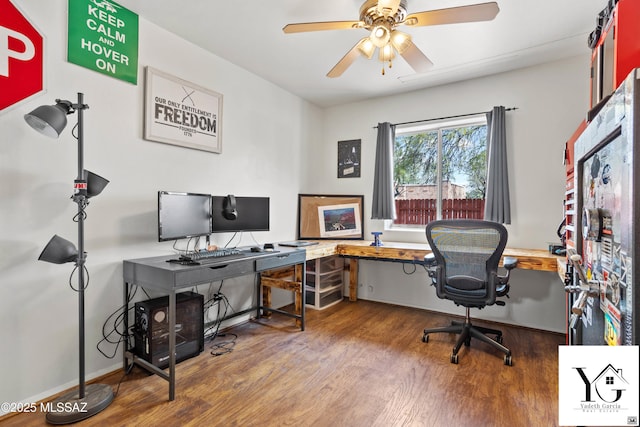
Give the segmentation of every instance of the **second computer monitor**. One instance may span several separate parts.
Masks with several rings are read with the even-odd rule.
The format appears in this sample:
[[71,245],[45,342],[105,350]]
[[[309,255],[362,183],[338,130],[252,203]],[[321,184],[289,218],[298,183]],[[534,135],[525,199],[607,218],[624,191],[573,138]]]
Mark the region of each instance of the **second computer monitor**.
[[269,197],[251,197],[233,196],[235,204],[235,215],[229,215],[233,208],[229,205],[231,201],[230,196],[212,196],[212,211],[213,233],[234,232],[238,232],[269,231]]

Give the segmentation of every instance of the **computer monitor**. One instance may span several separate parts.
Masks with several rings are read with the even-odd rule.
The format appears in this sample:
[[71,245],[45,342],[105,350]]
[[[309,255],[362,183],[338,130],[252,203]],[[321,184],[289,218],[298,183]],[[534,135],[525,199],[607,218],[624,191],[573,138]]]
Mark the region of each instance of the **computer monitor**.
[[231,200],[230,196],[212,196],[212,209],[213,233],[238,232],[269,231],[269,197],[244,197],[232,196],[235,200],[236,219],[232,213],[233,208],[230,204]]
[[212,231],[211,202],[211,194],[187,193],[160,191],[158,193],[158,242],[210,235]]

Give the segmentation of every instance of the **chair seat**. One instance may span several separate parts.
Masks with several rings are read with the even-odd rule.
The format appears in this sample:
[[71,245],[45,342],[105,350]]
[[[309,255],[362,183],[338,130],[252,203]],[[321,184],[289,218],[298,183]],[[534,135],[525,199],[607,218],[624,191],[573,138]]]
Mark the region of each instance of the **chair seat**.
[[[447,284],[444,286],[447,292],[453,295],[457,295],[461,297],[471,297],[484,298],[486,295],[486,288],[478,289],[473,289],[471,290],[461,289]],[[509,288],[509,284],[501,284],[496,287],[496,296],[506,296],[508,292]]]
[[456,287],[445,285],[444,287],[446,291],[451,296],[450,300],[456,297],[461,297],[465,299],[471,299],[475,298],[479,299],[483,306],[485,305],[484,300],[486,296],[486,291],[483,287],[482,289],[466,290],[460,289]]
[[464,275],[457,275],[448,277],[446,281],[448,286],[458,290],[470,291],[479,290],[484,290],[487,285],[485,280],[482,280],[475,277]]

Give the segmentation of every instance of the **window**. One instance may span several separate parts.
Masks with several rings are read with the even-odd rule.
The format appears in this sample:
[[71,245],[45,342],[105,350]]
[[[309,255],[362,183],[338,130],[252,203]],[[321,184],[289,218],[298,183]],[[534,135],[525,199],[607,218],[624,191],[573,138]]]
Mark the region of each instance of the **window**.
[[460,120],[415,125],[408,127],[397,127],[394,148],[394,177],[396,212],[397,217],[392,227],[422,227],[432,220],[454,218],[469,218],[482,219],[484,214],[484,202],[486,182],[487,159],[486,144],[487,133],[486,118],[484,114]]

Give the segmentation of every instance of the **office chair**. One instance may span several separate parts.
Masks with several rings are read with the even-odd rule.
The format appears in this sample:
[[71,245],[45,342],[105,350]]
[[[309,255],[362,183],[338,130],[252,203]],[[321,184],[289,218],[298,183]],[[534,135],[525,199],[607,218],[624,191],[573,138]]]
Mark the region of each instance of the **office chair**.
[[[480,220],[439,220],[429,223],[426,227],[426,234],[432,253],[425,257],[425,264],[432,283],[436,288],[437,297],[447,299],[467,308],[464,323],[453,322],[449,327],[424,329],[423,342],[428,342],[429,334],[440,332],[455,333],[460,334],[450,357],[451,363],[458,364],[458,353],[462,345],[470,347],[472,337],[487,343],[504,353],[504,365],[512,366],[511,350],[502,345],[502,331],[471,325],[470,308],[480,309],[490,305],[505,305],[504,301],[496,301],[498,297],[508,296],[510,271],[517,266],[517,258],[505,257],[503,265],[506,269],[506,275],[502,276],[498,275],[498,266],[508,238],[507,232],[503,224]],[[495,339],[491,339],[488,335],[495,335]]]

